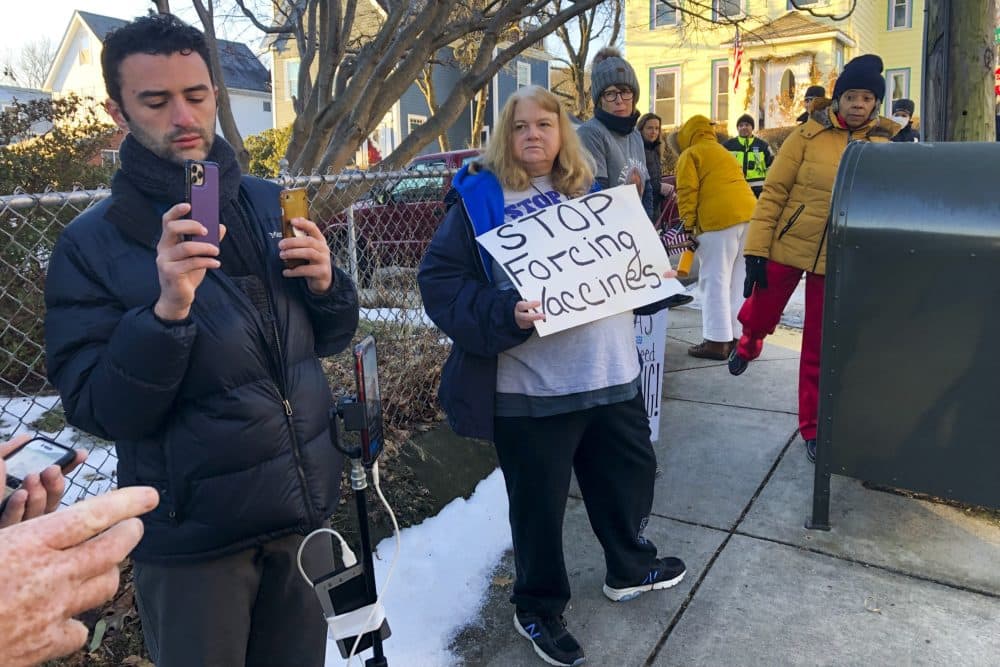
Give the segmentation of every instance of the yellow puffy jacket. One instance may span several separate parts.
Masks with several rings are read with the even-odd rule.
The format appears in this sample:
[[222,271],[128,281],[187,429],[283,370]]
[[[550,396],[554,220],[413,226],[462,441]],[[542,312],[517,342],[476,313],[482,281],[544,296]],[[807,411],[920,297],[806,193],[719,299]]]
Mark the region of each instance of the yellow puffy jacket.
[[719,142],[708,118],[697,115],[687,120],[678,132],[670,137],[672,147],[679,155],[676,171],[676,186],[679,213],[686,229],[697,234],[708,231],[717,231],[748,221],[754,209],[756,199],[741,170],[730,154]]
[[785,265],[819,274],[825,274],[827,229],[831,197],[837,170],[843,153],[850,141],[888,142],[900,127],[887,118],[877,117],[853,132],[841,125],[831,107],[831,100],[814,100],[814,109],[807,122],[794,130],[784,142],[770,168],[760,197],[753,213],[745,245],[744,255],[765,257]]

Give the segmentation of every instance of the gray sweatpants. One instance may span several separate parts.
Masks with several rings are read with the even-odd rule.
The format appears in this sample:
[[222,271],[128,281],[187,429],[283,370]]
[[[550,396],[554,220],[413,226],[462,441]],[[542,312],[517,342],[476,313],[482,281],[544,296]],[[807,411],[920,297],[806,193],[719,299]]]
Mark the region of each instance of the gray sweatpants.
[[[264,667],[279,666],[320,667],[324,664],[327,626],[319,603],[312,588],[303,580],[296,565],[296,552],[304,537],[291,535],[219,559],[191,564],[134,564],[135,590],[146,646],[156,667]],[[303,556],[303,568],[314,579],[332,569],[330,535],[318,535],[309,541]]]

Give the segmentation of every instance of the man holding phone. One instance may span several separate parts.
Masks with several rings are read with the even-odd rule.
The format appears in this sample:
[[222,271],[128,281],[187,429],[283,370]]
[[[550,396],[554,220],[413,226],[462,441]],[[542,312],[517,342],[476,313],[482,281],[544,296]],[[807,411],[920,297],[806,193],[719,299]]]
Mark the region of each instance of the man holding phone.
[[[333,400],[318,357],[338,353],[349,344],[358,322],[357,293],[349,277],[334,265],[319,227],[303,217],[291,222],[304,235],[283,239],[278,185],[242,175],[231,146],[215,134],[216,93],[203,34],[170,15],[139,18],[105,37],[102,61],[110,116],[128,133],[120,148],[121,167],[112,180],[112,197],[81,214],[64,232],[53,251],[46,283],[46,341],[49,378],[59,390],[69,423],[116,442],[121,485],[149,484],[161,491],[160,507],[144,517],[145,534],[134,554],[136,595],[147,646],[156,665],[324,664],[326,628],[319,603],[297,571],[295,555],[305,533],[322,525],[336,509],[344,460],[331,442],[328,415]],[[187,161],[216,165],[218,195],[197,200],[198,209],[218,203],[196,220],[185,197]],[[207,243],[210,219],[218,218],[220,244]],[[307,572],[320,556],[307,551],[303,558]],[[284,261],[292,259],[304,262],[289,270]]]

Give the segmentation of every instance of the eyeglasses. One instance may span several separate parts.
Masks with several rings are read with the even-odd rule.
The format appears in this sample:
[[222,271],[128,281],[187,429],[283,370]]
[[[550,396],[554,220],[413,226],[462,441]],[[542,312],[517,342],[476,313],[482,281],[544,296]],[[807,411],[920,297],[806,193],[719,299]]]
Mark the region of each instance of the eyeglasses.
[[627,89],[623,90],[609,90],[602,93],[603,100],[610,103],[615,101],[619,96],[623,102],[627,102],[632,101],[634,97],[634,91]]
[[805,97],[804,100],[805,103],[808,103],[814,100],[816,98],[814,97]]

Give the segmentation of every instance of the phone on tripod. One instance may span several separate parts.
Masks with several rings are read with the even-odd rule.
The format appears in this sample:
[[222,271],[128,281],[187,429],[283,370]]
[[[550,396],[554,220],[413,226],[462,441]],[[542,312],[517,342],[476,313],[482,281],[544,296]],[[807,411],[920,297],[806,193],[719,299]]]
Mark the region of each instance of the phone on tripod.
[[363,408],[363,425],[360,431],[362,463],[367,467],[372,467],[384,446],[382,411],[377,369],[377,360],[375,342],[373,335],[367,335],[354,349],[356,385],[358,394],[357,401]]

